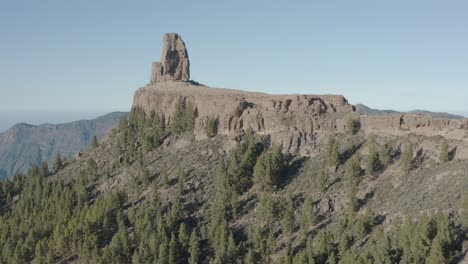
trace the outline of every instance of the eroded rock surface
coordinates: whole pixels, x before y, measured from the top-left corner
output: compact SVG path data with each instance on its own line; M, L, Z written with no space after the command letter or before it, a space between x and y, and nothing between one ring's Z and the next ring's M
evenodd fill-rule
M268 135L273 143L281 145L285 151L307 155L314 151L314 141L319 133L342 132L346 130L347 120L351 118L356 119L361 129L367 133L401 135L408 133L413 133L426 136L443 136L447 138L460 140L468 146L468 120L439 118L415 114L399 114L380 116L368 116L359 114L354 106L349 104L342 95L274 95L236 90L213 88L181 81L189 81L189 63L188 54L184 43L178 34L172 33L164 36L164 46L161 62L153 62L151 83L147 86L139 89L134 95L134 106L141 106L146 112L154 111L164 113L169 123L174 110L177 99L182 97L194 104L197 110L198 115L196 119L194 132L197 139L206 138L206 130L209 118L213 117L219 119L218 133L230 136L235 136L249 128L258 133Z
M257 133L270 135L273 142L284 146L287 151L296 152L301 149L307 152L303 147L305 143L313 139L313 132L318 131L341 131L345 129L344 118L346 114L354 113L354 109L342 95L273 95L235 90L214 88L203 86L196 86L189 83L173 82L159 82L154 85L141 88L136 93L134 97L134 105L139 106L148 111L154 111L164 113L169 121L174 111L177 99L181 96L195 105L198 113L194 131L197 139L206 138L206 128L207 120L211 117L219 118L219 133L234 136L248 128L252 128Z
M190 69L189 71L190 64L188 54L186 49L185 44L181 37L175 33L169 33L164 35L164 43L163 50L161 58L161 62L153 62L150 83L148 84L152 85L157 82L172 81L188 81L190 78Z
M317 133L341 132L346 131L346 121L349 117L359 121L361 130L370 133L401 135L408 133L413 133L428 136L442 136L467 141L468 123L467 119L462 120L434 118L412 114L404 114L384 116L360 116L342 95L274 95L236 90L205 87L183 82L158 82L153 85L140 88L134 95L134 106L140 106L148 112L152 110L166 114L168 122L174 111L176 102L179 97L183 97L195 105L198 113L194 131L197 139L206 138L206 132L207 120L211 117L219 118L219 133L230 136L235 136L250 127L257 133L269 135L273 143L283 146L284 150L292 153L309 154L313 148L313 142Z

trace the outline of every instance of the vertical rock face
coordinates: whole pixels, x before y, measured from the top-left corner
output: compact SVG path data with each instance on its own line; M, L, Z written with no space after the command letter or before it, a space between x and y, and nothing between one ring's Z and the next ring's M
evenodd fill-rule
M190 66L188 54L184 42L178 34L174 33L169 33L164 35L164 45L162 54L161 58L161 62L153 62L152 67L151 79L149 85L153 85L157 82L170 81L188 81L190 78L190 73L189 68Z

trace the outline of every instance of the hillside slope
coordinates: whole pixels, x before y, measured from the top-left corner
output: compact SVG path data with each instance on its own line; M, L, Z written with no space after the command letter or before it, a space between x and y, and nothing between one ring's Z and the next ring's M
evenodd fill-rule
M63 158L68 159L89 145L94 134L99 138L106 134L117 125L121 117L127 115L127 113L115 112L90 120L82 120L70 123L53 125L48 124L37 126L22 123L14 126L5 132L0 134L0 178L11 177L17 172L24 172L34 164L39 164L43 161L47 162L51 165L56 154L60 154Z

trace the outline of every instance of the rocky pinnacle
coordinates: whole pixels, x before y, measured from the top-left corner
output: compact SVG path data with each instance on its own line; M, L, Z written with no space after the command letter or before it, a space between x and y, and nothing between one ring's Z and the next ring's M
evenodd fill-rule
M188 54L186 49L185 44L181 37L175 33L167 33L164 37L164 43L163 50L160 62L153 62L152 67L151 77L149 85L153 85L157 82L170 81L188 81L190 78L190 73L189 68L190 66Z

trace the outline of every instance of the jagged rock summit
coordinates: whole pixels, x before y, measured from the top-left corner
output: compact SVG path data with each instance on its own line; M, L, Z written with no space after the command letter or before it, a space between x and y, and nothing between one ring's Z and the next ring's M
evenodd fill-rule
M214 88L189 82L189 62L185 45L178 34L165 34L163 55L160 63L154 63L151 82L146 86L139 89L134 96L133 106L141 107L148 113L152 111L164 114L168 124L175 111L175 106L180 96L195 106L197 114L194 126L195 139L202 139L206 138L207 125L209 120L215 118L220 123L216 133L230 137L235 137L250 127L257 133L268 136L274 144L280 145L287 152L309 155L314 152L315 144L318 136L325 136L329 133L346 132L349 118L359 123L359 127L364 133L395 136L404 136L409 133L429 137L441 136L459 141L457 151L457 157L468 158L468 119L456 119L436 118L414 114L401 113L384 116L376 116L362 115L341 95L323 95L301 94L277 95L228 89Z
M153 62L152 67L151 77L149 85L153 85L158 82L171 81L187 81L190 79L190 75L189 66L190 68L189 57L184 42L180 36L176 33L167 33L164 37L164 43L163 50L160 62Z

